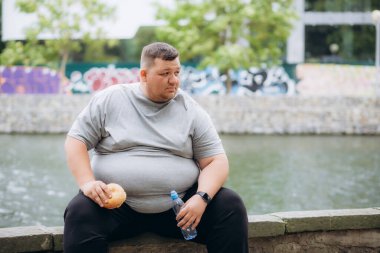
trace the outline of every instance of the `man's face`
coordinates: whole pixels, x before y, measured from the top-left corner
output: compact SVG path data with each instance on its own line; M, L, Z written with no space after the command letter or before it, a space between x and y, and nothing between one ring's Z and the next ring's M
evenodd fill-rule
M176 94L180 84L179 75L181 66L179 59L178 57L171 61L167 61L160 59L156 58L153 64L149 69L140 69L140 77L143 83L143 87L145 94L151 100L155 102L165 102L173 98Z

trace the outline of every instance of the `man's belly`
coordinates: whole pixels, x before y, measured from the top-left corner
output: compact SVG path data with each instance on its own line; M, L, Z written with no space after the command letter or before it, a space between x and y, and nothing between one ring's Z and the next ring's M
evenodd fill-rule
M199 174L199 169L193 160L161 152L150 152L142 153L128 151L104 155L94 155L92 159L92 166L96 179L104 181L106 183L117 183L121 185L127 193L127 204L136 211L144 213L156 213L165 211L171 208L170 190L176 190L181 196L197 181Z

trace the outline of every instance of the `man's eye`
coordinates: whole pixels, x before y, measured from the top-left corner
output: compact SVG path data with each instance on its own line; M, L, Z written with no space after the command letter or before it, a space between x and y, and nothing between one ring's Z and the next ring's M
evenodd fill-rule
M160 74L163 76L168 76L169 74L169 72L165 72Z
M175 75L176 76L177 76L181 73L178 71L174 73Z

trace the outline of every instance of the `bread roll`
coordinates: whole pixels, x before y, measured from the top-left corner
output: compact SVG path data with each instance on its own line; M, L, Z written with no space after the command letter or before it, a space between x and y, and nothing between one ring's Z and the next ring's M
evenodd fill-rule
M108 209L111 209L118 208L123 204L126 199L127 195L123 188L119 185L115 183L111 183L107 185L112 194L112 196L109 200L108 198L108 203L104 204L104 207Z

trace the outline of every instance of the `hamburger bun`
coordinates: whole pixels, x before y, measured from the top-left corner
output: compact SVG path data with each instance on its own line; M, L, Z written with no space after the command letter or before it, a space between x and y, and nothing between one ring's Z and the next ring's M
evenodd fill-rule
M112 194L112 196L109 200L108 198L108 203L105 203L104 206L105 208L110 209L118 208L123 204L126 199L127 195L123 188L119 185L115 183L111 183L106 185L111 192Z

